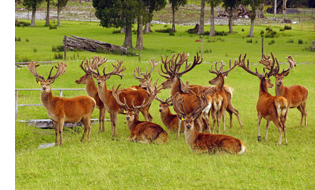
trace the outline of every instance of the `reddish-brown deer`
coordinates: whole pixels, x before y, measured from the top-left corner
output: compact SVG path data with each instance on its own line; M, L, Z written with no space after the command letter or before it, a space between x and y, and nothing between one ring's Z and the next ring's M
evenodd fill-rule
M131 134L128 138L127 140L130 141L144 143L166 143L168 140L168 135L166 131L160 126L157 124L151 122L143 121L139 121L138 115L139 111L141 108L146 106L152 102L156 96L159 90L157 89L156 84L156 82L153 86L153 91L151 91L152 88L149 89L150 94L149 98L145 104L145 99L140 106L134 106L134 98L131 102L129 106L124 96L123 100L124 98L124 103L121 102L120 94L124 91L122 90L118 91L120 84L118 85L117 89L112 88L113 96L119 105L125 109L126 111L126 117L128 128L129 129Z
M93 74L93 76L97 79L98 87L98 91L100 99L102 100L107 111L109 112L111 121L112 131L112 136L115 137L116 135L116 125L117 121L118 113L124 113L124 110L120 108L120 107L115 100L112 94L112 90L107 89L107 86L106 81L113 75L117 75L121 77L121 79L124 74L120 74L126 69L125 67L121 68L123 62L118 61L117 65L112 64L114 68L113 71L109 72L110 73L105 73L106 66L104 67L103 72L103 76L101 76L98 69L96 73L92 68L89 67L89 70L91 70ZM148 100L149 94L148 92L140 87L137 89L127 89L121 94L121 98L125 97L126 98L128 103L130 103L135 97L135 102L134 102L136 106L140 105L143 101L144 99ZM152 121L152 117L149 112L150 104L146 104L146 106L145 107L141 107L140 111L141 111L146 121Z
M286 123L288 103L285 97L279 96L273 96L268 93L268 88L270 88L274 85L270 81L269 77L273 76L273 65L271 68L270 72L265 74L259 74L256 67L256 73L255 73L249 69L249 60L246 67L245 62L239 62L239 66L249 73L256 76L260 79L259 92L259 98L256 107L258 118L258 139L259 141L261 136L260 133L260 129L261 119L263 118L267 120L266 126L266 130L265 141L267 140L268 129L271 121L275 124L278 129L279 133L278 146L281 145L282 137L282 131L284 132L285 144L287 144L286 131ZM245 55L244 57L246 57L246 53Z
M178 111L182 118L183 118L185 139L187 144L188 144L192 153L209 153L213 154L219 152L224 152L241 155L246 153L247 149L244 143L240 140L234 137L226 135L217 134L199 133L195 128L194 122L196 118L200 117L202 111L208 104L206 95L201 95L200 97L196 95L197 100L198 98L199 104L192 113L188 114L185 109L185 101L183 97L178 94L173 97L173 101L174 109ZM176 97L179 95L181 97Z
M38 74L37 71L38 64L33 62L28 63L28 68L32 75L36 76L36 80L41 86L41 100L44 107L46 108L49 118L53 121L55 129L56 137L55 144L58 145L58 132L60 136L60 145L64 144L62 136L64 123L70 122L73 123L78 122L82 122L84 126L84 132L81 141L83 141L88 129L88 135L87 139L90 140L91 124L91 116L96 105L96 103L94 99L88 96L79 96L71 98L58 97L54 97L52 93L50 84L54 83L56 78L65 73L65 69L67 65L62 62L56 66L57 70L55 76L51 76L52 71L54 67L50 70L50 72L48 77L45 81L44 77Z
M156 59L152 58L149 60L151 67L151 69L149 73L148 74L148 69L146 65L146 74L144 74L138 66L136 69L137 70L134 70L133 76L134 78L139 80L140 82L139 86L144 89L147 90L148 90L148 88L151 84L152 78L151 80L151 75L155 68L159 63L156 63L155 65L155 60ZM137 71L138 75L138 77L135 72Z
M265 65L273 65L274 67L275 60L277 65L274 69L273 75L275 78L275 92L277 96L282 96L286 98L288 102L288 107L291 108L297 108L301 113L301 120L300 125L303 126L303 119L304 117L305 127L307 127L307 116L306 105L308 93L308 89L301 85L293 85L289 87L287 87L283 85L283 81L284 77L288 76L289 72L293 67L294 66L296 66L296 62L292 56L288 56L287 59L290 65L288 69L284 70L280 73L279 74L280 67L279 69L279 64L277 58L274 58L274 57L271 51L273 62L268 58L271 56L267 56L259 62ZM272 68L268 68L269 70Z
M96 106L99 110L99 133L101 132L105 132L104 120L105 118L105 107L103 103L100 99L98 93L97 87L95 83L93 78L92 73L88 68L89 64L93 70L95 70L101 65L107 61L106 59L101 59L97 56L94 56L92 60L88 60L87 58L83 66L83 60L80 66L80 67L85 73L85 75L84 75L74 82L78 84L85 84L85 88L88 95L93 98L96 102Z

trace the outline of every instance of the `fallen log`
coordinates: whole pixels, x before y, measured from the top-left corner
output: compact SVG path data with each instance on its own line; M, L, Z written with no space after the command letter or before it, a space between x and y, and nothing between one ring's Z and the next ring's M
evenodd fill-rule
M127 50L128 49L117 45L115 45L108 43L91 39L71 35L71 37L67 36L67 43L66 45L68 49L73 50L84 50L94 52L106 52L104 51L113 52L111 53L119 52L123 54L133 54ZM62 43L65 43L65 38L64 36Z

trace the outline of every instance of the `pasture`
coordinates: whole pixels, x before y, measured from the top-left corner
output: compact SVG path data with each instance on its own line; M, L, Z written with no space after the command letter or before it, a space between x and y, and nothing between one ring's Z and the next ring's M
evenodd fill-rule
M182 134L179 139L165 128L160 119L158 108L159 102L153 101L150 110L154 122L159 124L169 133L169 143L160 145L132 143L126 141L130 133L124 121L124 115L119 115L117 123L117 137L112 139L110 122L105 122L105 133L98 134L98 123L92 126L91 139L89 143L80 141L84 127L64 128L64 146L38 150L39 144L52 143L55 139L54 129L41 130L15 121L15 189L22 189L193 189L197 188L230 189L314 189L315 155L315 120L313 116L315 112L315 84L313 79L315 67L315 52L305 51L310 47L315 35L314 24L303 25L303 32L299 25L292 25L292 30L279 31L279 25L271 25L272 29L278 33L276 38L265 38L264 52L269 55L271 50L279 61L281 70L289 66L285 58L291 54L298 64L283 81L285 86L300 84L309 90L307 105L307 128L300 126L300 111L290 108L287 121L287 133L288 145L276 146L278 138L278 131L274 124L270 124L267 141L257 141L257 118L256 105L258 98L259 80L238 67L231 71L224 83L234 88L233 105L239 112L244 126L242 130L233 114L233 128L229 128L229 116L226 117L226 134L238 138L244 142L248 150L247 155L239 156L225 154L203 155L192 154ZM194 41L201 37L185 32L193 26L177 25L175 35L154 32L143 36L144 49L141 53L141 63L138 62L138 57L104 54L81 51L68 51L66 73L58 78L51 86L55 88L85 88L74 81L84 74L79 66L82 60L95 55L107 58L107 72L112 70L111 64L121 60L126 68L122 79L116 76L111 77L107 82L109 88L122 84L121 88L139 84L139 81L132 77L133 72L138 65L143 71L150 58L154 57L156 61L161 61L161 55L165 56L180 52L190 53L189 62L193 61L193 56L200 51L200 43ZM107 42L117 45L123 45L124 34L113 34L114 29L100 28L99 23L62 21L62 26L54 30L44 27L44 21L36 20L36 27L15 27L15 37L22 39L15 42L15 61L64 61L55 59L56 52L52 52L52 47L60 46L64 35L73 35ZM254 38L246 38L250 26L234 26L235 35L211 37L203 36L203 62L181 78L191 84L206 85L215 76L207 71L215 62L223 60L227 67L229 59L233 60L246 53L253 71L256 66L260 73L264 66L257 64L261 57L261 41L260 32L270 25L254 27ZM15 68L15 88L40 88L26 67ZM49 119L44 107L19 107L19 120L40 119ZM19 92L19 104L40 104L40 91L24 92ZM50 70L55 64L42 64L37 70L40 75L47 77ZM63 97L86 95L86 91L64 91ZM157 69L152 74L153 81L159 78L158 84L166 80L158 74ZM164 29L171 26L153 24L151 30ZM159 97L164 99L170 95L169 89L162 91ZM228 31L228 26L215 26L217 31ZM261 125L262 140L265 136L265 119ZM98 118L98 109L95 109L91 118ZM276 95L273 87L268 93ZM133 33L133 43L135 47L136 37ZM205 26L205 31L209 30L211 26ZM109 115L106 111L105 117L109 120ZM140 120L144 120L141 113ZM133 50L136 54L139 50ZM252 43L246 42L251 39ZM57 90L54 95L58 96ZM299 44L300 39L303 43Z

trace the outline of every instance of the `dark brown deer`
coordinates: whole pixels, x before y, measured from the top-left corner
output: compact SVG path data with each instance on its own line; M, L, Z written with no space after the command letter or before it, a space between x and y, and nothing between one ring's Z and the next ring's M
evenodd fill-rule
M56 78L65 73L66 64L62 62L56 66L57 70L55 76L51 76L52 71L54 67L50 70L50 72L48 77L45 81L44 77L38 74L37 71L38 64L33 62L28 63L28 68L32 75L36 76L36 80L41 86L41 101L43 105L46 109L49 117L53 122L55 129L56 137L55 144L58 145L58 132L60 135L60 145L64 144L62 136L64 123L71 122L69 123L82 122L84 126L84 132L81 141L83 141L86 133L88 129L88 135L87 139L90 140L91 124L91 116L96 105L96 103L94 99L88 96L79 96L71 98L58 97L54 97L52 93L50 84L54 83Z
M174 109L180 114L183 119L185 137L186 141L189 146L192 153L208 153L213 154L219 152L224 152L241 155L247 152L247 148L242 141L234 137L226 135L217 134L199 133L195 128L194 122L196 118L200 117L202 111L208 104L206 95L201 95L200 97L196 95L197 100L198 98L199 104L192 113L188 114L185 109L185 101L182 95L176 94L173 98Z
M138 115L139 111L142 107L145 107L153 101L156 95L159 90L157 88L155 82L154 86L154 90L152 92L149 88L150 95L149 98L145 104L145 100L143 101L141 105L135 106L134 105L135 98L133 98L129 106L125 97L123 98L124 102L125 103L122 103L121 99L121 94L124 90L125 89L118 91L120 85L120 83L115 91L114 87L112 87L112 92L114 98L120 106L126 110L126 117L128 128L129 129L131 134L128 138L127 141L137 142L144 143L166 143L168 140L168 135L166 131L159 125L151 122L143 121L139 121Z
M92 74L92 72L88 69L89 65L94 70L95 70L101 65L107 61L107 59L101 59L97 56L94 56L92 60L87 59L80 64L80 68L85 72L85 75L84 75L74 82L78 84L85 84L85 88L88 95L93 98L96 102L96 106L99 110L99 133L101 132L105 132L104 120L105 118L105 107L103 103L100 99L98 93L97 87L94 81Z
M288 107L291 108L297 108L301 113L301 120L300 125L303 126L303 119L304 117L305 127L307 127L307 116L306 105L308 93L308 89L301 85L293 85L289 87L284 86L283 83L284 77L288 76L290 70L295 66L296 66L296 62L292 56L288 56L287 59L290 65L288 69L284 70L280 73L279 74L280 67L279 69L279 64L277 58L274 58L274 57L271 51L271 53L273 61L272 63L269 59L270 56L265 57L265 59L260 60L260 64L261 63L265 65L267 64L271 65L270 64L274 65L276 61L277 66L274 68L274 72L273 76L275 77L275 92L277 96L282 96L286 98L288 102Z
M256 67L255 73L249 69L249 60L246 66L243 61L238 65L246 71L251 74L256 76L260 79L259 92L259 98L256 107L258 118L258 139L260 142L260 129L261 119L263 118L267 120L266 126L266 130L265 141L267 140L268 128L272 120L278 129L279 133L278 146L281 145L282 137L282 131L284 132L285 144L287 144L286 131L286 123L288 103L285 97L279 96L273 96L268 93L268 88L270 88L274 85L271 83L269 78L273 75L273 65L271 68L271 72L264 74L259 74Z
M113 71L109 72L110 73L105 73L106 65L103 70L103 75L104 76L100 75L98 68L96 73L93 69L89 67L89 70L91 70L93 74L93 78L94 77L97 79L99 96L110 115L112 130L112 136L115 137L116 135L116 126L118 113L122 114L124 110L120 108L120 107L115 100L112 94L112 90L107 89L107 86L106 81L113 75L117 75L121 77L122 78L124 74L121 73L126 69L125 67L121 68L123 62L119 60L117 65L112 64L114 68ZM135 102L134 102L136 106L140 105L143 101L144 99L148 100L149 94L147 91L139 87L139 89L124 90L124 91L121 95L126 98L128 103L130 103L135 97ZM145 107L141 107L140 111L141 111L146 121L152 121L152 117L149 112L150 104L146 104L146 106Z

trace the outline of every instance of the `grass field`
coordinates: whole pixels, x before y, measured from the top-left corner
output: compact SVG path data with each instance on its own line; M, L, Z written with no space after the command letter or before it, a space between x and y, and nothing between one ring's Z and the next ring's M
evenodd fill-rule
M314 189L315 165L314 158L315 154L314 107L315 84L313 80L315 65L315 52L306 51L311 45L315 35L313 25L304 25L302 32L299 25L292 25L292 30L279 31L279 25L272 25L272 29L277 32L277 38L265 38L265 51L268 55L271 50L281 63L280 68L288 67L285 57L292 55L298 64L283 81L286 86L300 84L309 89L307 106L308 120L308 128L299 126L301 115L297 109L290 109L287 121L288 145L277 146L278 132L273 122L269 128L268 141L257 142L257 115L255 107L258 99L259 79L236 67L229 75L224 83L234 88L233 104L238 110L245 128L241 129L234 115L232 128L227 127L224 134L231 135L242 140L248 148L248 154L244 156L236 156L223 154L211 155L195 155L191 153L182 135L179 140L174 133L169 132L169 143L160 145L151 145L132 143L125 141L130 134L124 120L124 115L118 115L117 138L111 139L110 124L105 122L106 133L98 134L98 124L92 125L91 142L79 142L83 132L83 128L64 129L64 146L44 149L36 149L41 144L54 142L55 136L53 129L41 130L15 121L15 189L187 189L204 188L221 189ZM58 78L51 88L85 88L74 81L84 74L79 65L83 59L96 55L108 58L108 71L113 67L109 64L118 60L123 60L126 67L125 75L122 80L116 76L110 78L106 84L110 87L122 83L122 88L140 83L131 76L137 66L144 69L150 58L155 57L156 61L161 61L160 57L183 51L190 54L190 62L200 49L200 43L195 42L200 36L186 33L191 26L177 26L175 36L155 32L144 35L144 48L140 64L137 57L121 56L80 51L76 52L68 52L66 73ZM15 61L31 60L38 61L63 61L54 59L52 48L60 45L64 35L74 35L107 42L119 45L123 44L124 34L112 34L113 30L100 27L99 23L62 21L62 26L55 30L51 30L43 26L45 21L36 21L36 27L15 27L15 37L22 40L15 42ZM183 76L182 80L193 84L206 85L213 76L207 71L214 62L222 60L226 63L237 58L241 54L247 53L251 64L251 69L257 68L262 72L262 66L256 64L261 57L261 41L260 32L265 30L267 26L255 26L254 31L255 38L245 38L249 31L249 26L234 26L235 35L211 37L204 36L203 50L212 53L203 53L204 62ZM40 88L26 67L15 68L15 88ZM48 119L45 107L19 107L19 120L38 119ZM40 103L40 91L19 92L19 104ZM158 101L154 101L150 110L154 121L163 127L158 110ZM38 73L46 77L54 63L38 66ZM85 91L65 91L63 97L71 97L79 95L87 95ZM163 29L170 26L153 24L151 30ZM165 80L155 71L152 76L153 80L159 78L159 83ZM165 90L158 96L165 99L170 94L169 90ZM228 31L228 26L216 26L217 31ZM262 121L262 139L265 135L265 121ZM91 117L98 118L98 110L96 109ZM269 90L271 94L275 95L274 88ZM135 47L136 37L133 33L133 41ZM298 44L298 40L302 40L304 44ZM110 118L107 112L105 118ZM246 43L251 39L253 43ZM271 39L275 42L270 45Z

